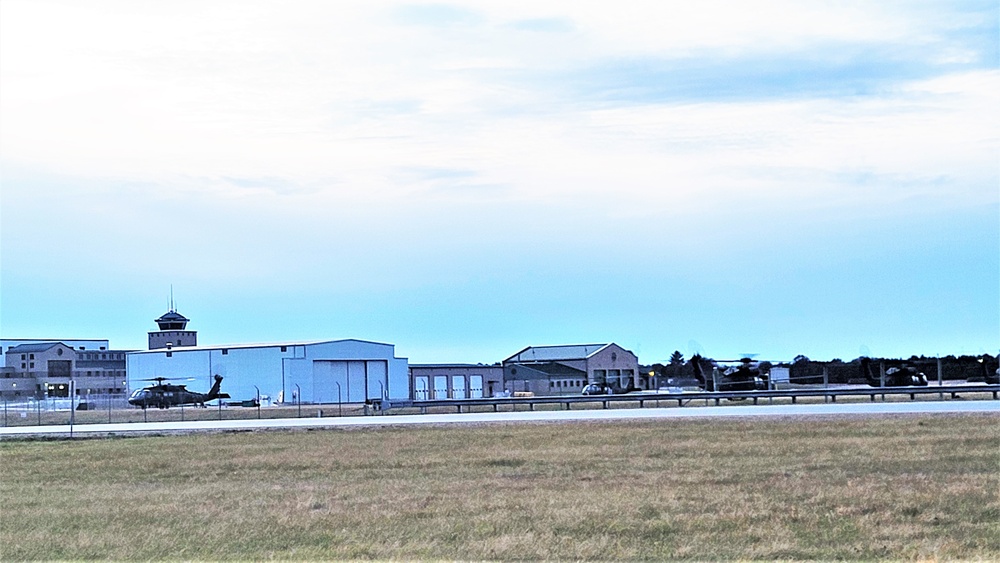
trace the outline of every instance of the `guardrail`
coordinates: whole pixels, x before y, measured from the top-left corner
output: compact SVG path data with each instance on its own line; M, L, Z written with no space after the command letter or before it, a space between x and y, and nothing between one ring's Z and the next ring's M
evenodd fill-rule
M752 400L755 405L762 399L790 398L793 404L801 397L823 397L825 401L836 402L838 397L869 396L873 403L880 395L884 401L886 395L909 395L911 400L916 400L916 395L939 395L942 400L946 394L955 399L959 393L991 393L994 400L998 400L1000 385L982 384L926 387L842 388L764 390L756 391L730 391L710 392L702 391L674 393L654 393L644 392L610 395L593 395L514 397L502 397L471 399L435 399L410 401L375 399L370 402L371 412L366 404L365 414L381 412L394 408L417 407L424 414L429 407L447 407L456 408L459 414L465 408L469 413L473 407L490 407L497 413L502 405L515 409L520 405L527 405L528 410L534 410L536 405L549 404L565 405L566 410L570 410L573 404L588 403L602 403L603 409L608 409L610 403L632 402L643 408L646 402L676 401L679 407L697 400L714 401L716 406L723 400Z

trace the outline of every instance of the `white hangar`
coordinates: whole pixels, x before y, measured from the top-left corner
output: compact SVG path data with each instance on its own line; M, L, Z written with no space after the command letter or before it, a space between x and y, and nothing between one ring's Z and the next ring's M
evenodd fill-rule
M174 347L130 353L127 357L127 380L130 391L151 385L149 381L157 377L192 379L182 382L192 390L204 392L211 388L213 374L223 375L222 391L236 400L254 399L258 392L274 401L295 402L301 392L301 401L308 403L357 403L379 398L410 399L410 390L407 358L395 358L393 345L350 339L329 341L267 344L245 344L222 346L204 346Z
M186 385L193 391L205 392L212 386L214 374L224 377L221 390L235 400L247 400L267 396L273 401L291 403L301 400L306 403L360 403L372 398L409 399L411 394L407 358L396 358L393 345L353 339L267 344L242 344L218 346L197 346L197 332L187 329L188 319L178 314L171 303L169 311L155 321L161 330L149 332L149 351L132 352L126 356L127 385L129 392L149 386L155 377L176 378L173 383Z

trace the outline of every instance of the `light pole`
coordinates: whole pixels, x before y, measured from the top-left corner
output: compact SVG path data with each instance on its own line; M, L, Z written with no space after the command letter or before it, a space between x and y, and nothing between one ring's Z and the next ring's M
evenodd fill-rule
M261 418L260 411L260 394L259 389L255 384L254 386L256 390L256 400L257 414L257 418L259 419Z
M298 410L298 417L301 418L301 392L300 388L298 384L295 384L296 390L296 395Z
M338 390L338 416L342 416L342 404L341 391L341 387L340 383L335 381L336 386L337 384Z
M381 380L376 382L380 385L380 400L378 404L378 410L381 411L383 406L383 402L385 401L385 389L383 384Z
M73 427L75 419L74 397L75 389L75 380L71 379L69 384L70 406L71 410L70 415L70 438L74 437L73 436Z

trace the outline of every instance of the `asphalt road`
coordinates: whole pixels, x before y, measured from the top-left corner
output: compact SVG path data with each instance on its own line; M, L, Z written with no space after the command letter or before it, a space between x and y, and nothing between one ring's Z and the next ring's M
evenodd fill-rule
M309 428L370 427L421 424L443 424L576 421L724 417L762 417L838 415L923 414L962 413L991 413L1000 415L1000 401L964 401L873 403L765 405L752 405L687 408L655 408L633 409L539 411L485 413L362 416L337 418L308 418L162 422L156 423L121 423L76 425L71 429L74 435L189 432L200 431ZM70 425L53 425L0 428L0 438L37 435L67 435L71 433Z

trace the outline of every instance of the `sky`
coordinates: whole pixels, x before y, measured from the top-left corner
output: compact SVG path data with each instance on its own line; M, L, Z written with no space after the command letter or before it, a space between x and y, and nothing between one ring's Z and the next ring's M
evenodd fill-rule
M666 361L674 350L722 359L752 354L775 362L805 355L815 360L1000 353L1000 4L988 1L499 1L424 3L385 1L1 1L0 6L0 337L108 339L115 349L146 349L146 335L173 300L203 345L353 338L391 343L412 363L499 362L527 346L617 342L647 364Z

